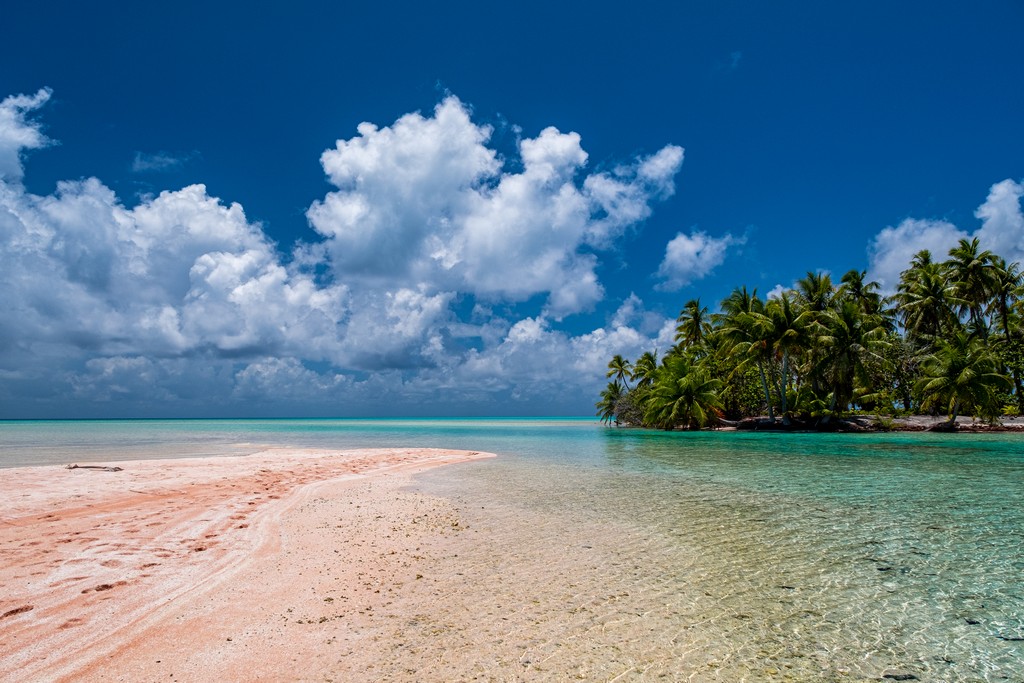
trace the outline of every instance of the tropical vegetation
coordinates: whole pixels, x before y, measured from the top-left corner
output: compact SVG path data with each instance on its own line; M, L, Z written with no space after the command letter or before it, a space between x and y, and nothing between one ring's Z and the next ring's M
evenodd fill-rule
M772 422L826 425L833 419L859 410L885 416L912 414L946 415L951 426L961 414L989 420L1024 413L1024 279L1019 265L981 248L977 239L961 239L942 262L925 249L917 253L902 275L893 295L885 298L864 271L850 270L836 284L829 274L809 272L791 289L763 298L745 286L738 287L711 313L698 297L685 302L678 317L674 344L659 357L657 351L644 352L634 363L618 354L609 362L607 376L611 380L596 405L602 422L667 429L696 428L762 415Z

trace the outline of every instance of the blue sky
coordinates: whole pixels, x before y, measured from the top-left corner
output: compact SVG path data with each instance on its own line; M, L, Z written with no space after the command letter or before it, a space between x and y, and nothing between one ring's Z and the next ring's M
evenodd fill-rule
M941 253L960 236L977 235L1007 258L1020 260L1024 233L1020 204L1024 174L1022 4L1008 0L978 3L679 2L675 3L170 3L21 3L5 10L6 35L0 45L0 280L6 292L0 324L0 417L590 414L608 357L669 346L673 319L688 298L713 305L741 283L767 294L814 270L866 269L889 289L912 252L925 246Z

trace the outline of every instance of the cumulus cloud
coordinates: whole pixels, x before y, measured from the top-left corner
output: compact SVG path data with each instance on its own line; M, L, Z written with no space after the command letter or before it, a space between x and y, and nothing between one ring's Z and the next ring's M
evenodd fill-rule
M667 244L664 258L656 275L663 280L657 287L669 291L675 291L694 281L704 278L725 260L729 247L742 245L747 241L743 235L739 237L729 234L716 238L702 231L697 231L690 234L680 233Z
M55 195L40 197L6 186L0 194L0 223L3 227L3 270L0 281L17 307L17 327L0 328L0 346L15 346L27 339L62 341L96 353L212 354L230 356L245 352L301 352L316 358L332 358L332 349L325 347L323 332L331 332L344 314L347 291L342 285L318 286L305 274L286 269L259 227L248 222L239 204L225 206L198 184L175 192L166 192L129 210L119 203L111 190L95 179L61 183Z
M1004 257L1009 261L1024 261L1024 214L1021 207L1021 198L1024 193L1024 184L1009 179L993 184L985 201L976 212L976 217L983 221L981 227L975 233L984 247Z
M507 172L495 151L487 147L492 128L472 123L468 107L451 95L437 105L431 117L410 113L384 129L368 123L360 124L356 138L338 141L336 147L323 153L321 161L328 178L338 189L309 207L309 223L325 238L334 269L352 278L397 281L409 287L428 282L443 290L467 292L488 300L521 301L539 294L548 294L548 314L559 317L591 308L604 294L595 274L597 260L589 249L606 249L627 229L649 217L651 202L670 196L683 158L683 149L671 146L608 172L584 173L588 158L578 134L550 127L518 143L522 170Z
M528 400L544 399L571 405L578 401L580 392L585 392L588 399L596 394L604 385L608 359L617 352L631 359L655 348L667 349L672 343L674 321L663 318L656 337L643 333L629 325L609 325L575 337L553 328L548 319L541 316L517 321L497 346L480 351L473 351L455 370L457 382L460 386L470 386L476 382L513 399ZM560 359L554 363L537 364L539 358Z
M513 399L545 409L557 400L588 404L610 355L638 353L671 338L671 322L644 310L640 302L606 326L577 337L557 329L562 317L591 307L604 293L596 275L601 252L650 215L652 204L671 195L684 152L674 145L603 171L589 172L579 135L548 128L519 142L520 162L512 172L488 144L491 128L473 123L468 106L450 96L428 116L409 114L382 129L369 123L322 155L323 168L336 190L312 204L307 214L315 235L284 256L239 205L210 195L203 184L165 191L128 206L97 178L59 183L53 195L36 196L23 187L23 152L50 144L32 115L51 97L46 88L31 96L9 97L0 104L0 322L0 403L6 415L21 414L93 414L238 414L238 406L301 406L303 411L331 414L376 410L415 412L428 405L480 411ZM547 301L540 313L518 320L515 303L539 296ZM136 171L170 168L175 158L138 155Z
M231 397L249 403L272 403L280 400L305 404L328 400L342 401L346 390L351 387L351 381L344 375L334 372L317 372L306 367L297 358L265 358L251 363L237 373Z
M1011 262L1024 260L1024 216L1021 209L1021 198L1024 193L1024 184L1009 179L993 184L986 199L975 212L975 216L982 221L982 225L971 234L946 221L906 219L897 226L884 228L871 242L868 249L869 259L869 276L880 283L883 292L894 293L901 273L908 267L913 255L924 249L929 250L936 261L944 260L960 239L978 238L982 249L990 250Z
M656 347L666 349L672 344L675 332L674 321L667 319L662 315L646 309L642 300L635 293L631 293L616 310L610 318L609 323L610 329L632 328L647 336L652 337Z
M907 268L914 254L926 249L930 251L936 260L942 260L959 239L967 237L966 233L947 221L906 219L897 226L885 228L874 238L869 246L869 275L871 279L878 282L883 292L888 293L894 292L899 281L901 272Z
M2 105L5 173L0 182L0 285L6 294L0 305L0 349L5 380L0 395L8 408L26 397L94 404L131 400L138 407L230 394L233 359L288 353L312 360L336 361L342 355L337 333L347 314L348 290L341 284L321 285L297 267L284 266L274 246L237 204L225 204L198 185L161 193L130 209L96 178L59 183L53 195L38 196L27 192L20 182L23 175L21 151L45 145L37 124L26 117L47 100L50 91L42 90L36 96L8 98Z

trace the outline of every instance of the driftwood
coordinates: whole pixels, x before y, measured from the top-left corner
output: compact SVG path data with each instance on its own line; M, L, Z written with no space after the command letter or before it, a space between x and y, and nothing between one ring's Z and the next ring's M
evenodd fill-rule
M92 465L88 465L68 464L65 469L93 469L110 472L116 472L123 471L123 468L115 466Z

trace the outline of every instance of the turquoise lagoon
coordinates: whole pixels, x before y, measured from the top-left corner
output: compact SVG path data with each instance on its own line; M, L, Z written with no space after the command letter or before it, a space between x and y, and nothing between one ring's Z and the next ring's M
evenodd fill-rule
M448 610L419 645L393 658L395 672L432 647L476 654L445 666L442 655L431 660L440 679L477 675L518 680L693 680L698 681L831 680L1024 681L1024 435L835 434L669 433L607 428L590 419L0 421L0 466L198 456L234 456L273 446L329 448L428 446L495 452L500 458L433 470L417 478L416 489L451 500L470 531L457 536L446 549L465 569L457 580L436 582L428 599ZM403 609L424 609L412 594Z

